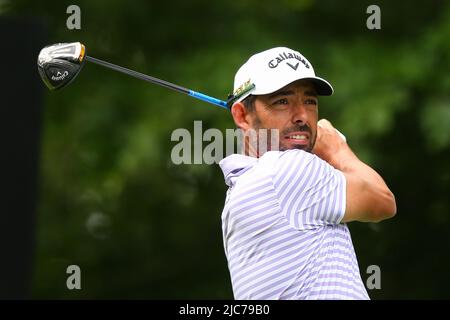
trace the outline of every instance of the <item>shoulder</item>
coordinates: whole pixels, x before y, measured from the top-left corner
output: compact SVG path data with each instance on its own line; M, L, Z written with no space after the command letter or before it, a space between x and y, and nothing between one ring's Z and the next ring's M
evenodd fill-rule
M292 150L280 151L268 151L259 159L259 163L264 166L269 166L275 169L280 166L285 166L306 164L312 161L324 161L320 159L320 158L313 154L302 150L296 149L290 149Z
M332 174L339 174L335 168L314 154L298 149L290 149L292 150L280 151L271 151L266 153L260 160L263 168L270 172L275 180L284 179L297 179L301 176L304 175L312 176L318 178Z

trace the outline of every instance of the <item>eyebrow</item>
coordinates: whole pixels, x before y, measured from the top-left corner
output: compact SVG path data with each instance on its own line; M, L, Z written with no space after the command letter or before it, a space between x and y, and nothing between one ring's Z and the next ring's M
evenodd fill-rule
M286 90L282 91L278 91L274 93L269 95L269 99L270 99L280 96L284 96L293 95L295 94L294 91L290 90Z
M314 91L305 91L305 95L308 96L312 96L317 98L317 93Z
M278 91L274 93L269 95L269 99L272 99L279 96L286 96L293 95L296 93L292 90L285 90L283 91ZM311 96L317 98L317 93L314 91L309 90L304 93L307 96Z

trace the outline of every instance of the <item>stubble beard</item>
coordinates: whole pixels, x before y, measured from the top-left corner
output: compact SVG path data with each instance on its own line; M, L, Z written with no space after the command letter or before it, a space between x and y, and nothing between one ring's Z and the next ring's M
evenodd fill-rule
M280 133L279 134L279 149L276 150L285 151L295 149L303 150L307 152L312 153L316 140L316 135L313 135L311 128L307 125L299 126L295 126L287 129ZM304 145L296 144L289 146L284 145L282 141L283 141L283 137L287 135L291 132L295 132L296 131L305 131L309 132L310 136L310 142L308 145ZM260 129L268 130L268 135L270 136L270 130L272 129L262 127L261 121L257 115L255 115L254 120L254 124L253 129L258 133ZM269 143L268 148L269 152L272 148L272 147ZM268 141L272 141L269 137Z

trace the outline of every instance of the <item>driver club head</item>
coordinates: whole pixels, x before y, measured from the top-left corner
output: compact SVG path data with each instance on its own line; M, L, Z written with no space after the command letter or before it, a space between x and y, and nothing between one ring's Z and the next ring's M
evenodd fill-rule
M85 61L85 46L79 42L75 42L73 43L60 43L44 47L39 54L37 64L39 73L43 81L50 90L55 90L64 87L74 80L80 71Z

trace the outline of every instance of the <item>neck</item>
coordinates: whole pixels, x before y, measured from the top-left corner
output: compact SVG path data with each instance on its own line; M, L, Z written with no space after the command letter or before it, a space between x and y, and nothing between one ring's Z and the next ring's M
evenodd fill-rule
M244 147L242 148L241 153L247 156L258 158L260 157L260 156L255 148L246 143Z

